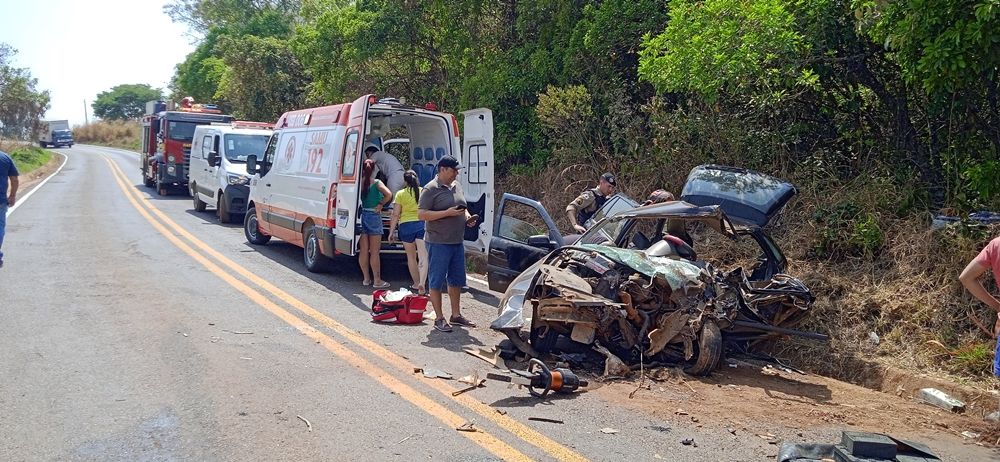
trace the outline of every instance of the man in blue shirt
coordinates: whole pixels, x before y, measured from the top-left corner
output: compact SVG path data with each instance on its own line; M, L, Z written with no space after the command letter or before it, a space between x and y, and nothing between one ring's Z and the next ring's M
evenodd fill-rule
M14 205L16 200L16 195L19 184L18 178L19 174L13 160L7 153L0 151L0 249L1 251L5 232L6 219L8 208ZM0 250L0 267L3 267L3 254ZM8 193L8 182L10 186Z

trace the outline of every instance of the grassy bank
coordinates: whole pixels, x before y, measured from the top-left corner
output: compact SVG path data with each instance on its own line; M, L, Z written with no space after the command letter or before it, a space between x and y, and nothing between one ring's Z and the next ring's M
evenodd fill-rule
M16 142L0 142L0 150L8 153L14 161L20 175L25 175L46 164L51 160L54 154L49 151L29 144Z
M141 128L139 122L133 121L107 121L103 120L74 128L73 132L76 142L121 148L132 150L138 150L140 146L140 136Z

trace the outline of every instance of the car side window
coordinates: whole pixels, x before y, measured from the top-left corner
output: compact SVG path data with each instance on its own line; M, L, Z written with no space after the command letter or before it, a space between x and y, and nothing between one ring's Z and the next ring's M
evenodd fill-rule
M357 162L357 149L359 134L357 129L353 129L348 134L344 146L344 151L342 159L342 168L341 177L350 177L354 176L356 170L355 165Z
M506 201L500 217L499 216L498 231L499 237L526 244L529 237L549 234L547 225L538 211L530 205L519 202Z
M201 145L202 143L201 150L201 158L205 158L207 159L209 151L211 150L212 142L212 135L205 135L202 140Z

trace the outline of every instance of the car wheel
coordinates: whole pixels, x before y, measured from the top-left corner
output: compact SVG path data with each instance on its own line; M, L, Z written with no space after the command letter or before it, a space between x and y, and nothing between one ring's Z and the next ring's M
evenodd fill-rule
M271 237L262 233L259 228L257 216L254 207L250 207L248 210L244 220L244 230L247 241L252 244L257 245L264 245L268 243Z
M330 259L321 253L318 235L314 226L309 226L306 230L304 236L303 254L304 258L304 263L308 271L316 273L328 271L330 264Z
M191 194L193 198L193 207L196 212L205 212L207 204L201 200L196 190L195 191L195 186L192 182L190 189Z
M721 359L723 346L721 332L717 324L711 320L704 320L698 340L696 355L694 363L683 369L686 373L697 376L705 376L710 374L717 366Z
M217 212L220 223L226 224L233 222L229 210L228 202L223 192L223 194L218 195Z

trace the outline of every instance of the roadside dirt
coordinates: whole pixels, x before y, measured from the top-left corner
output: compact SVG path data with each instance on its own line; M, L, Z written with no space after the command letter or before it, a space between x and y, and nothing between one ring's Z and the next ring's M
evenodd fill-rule
M982 415L964 415L954 414L911 399L880 392L816 375L804 375L740 361L735 368L725 366L710 377L696 378L685 375L677 369L664 368L647 371L646 380L606 383L591 390L608 401L670 421L690 423L711 428L716 427L722 432L753 434L773 444L786 440L807 441L809 436L802 433L821 428L879 432L906 439L946 439L949 445L976 444L989 447L1000 446L1000 425L984 422ZM979 438L962 437L964 431L979 433Z
M28 173L19 176L19 181L18 196L23 197L40 182L57 170L64 160L64 155L53 151L54 154L48 163Z

